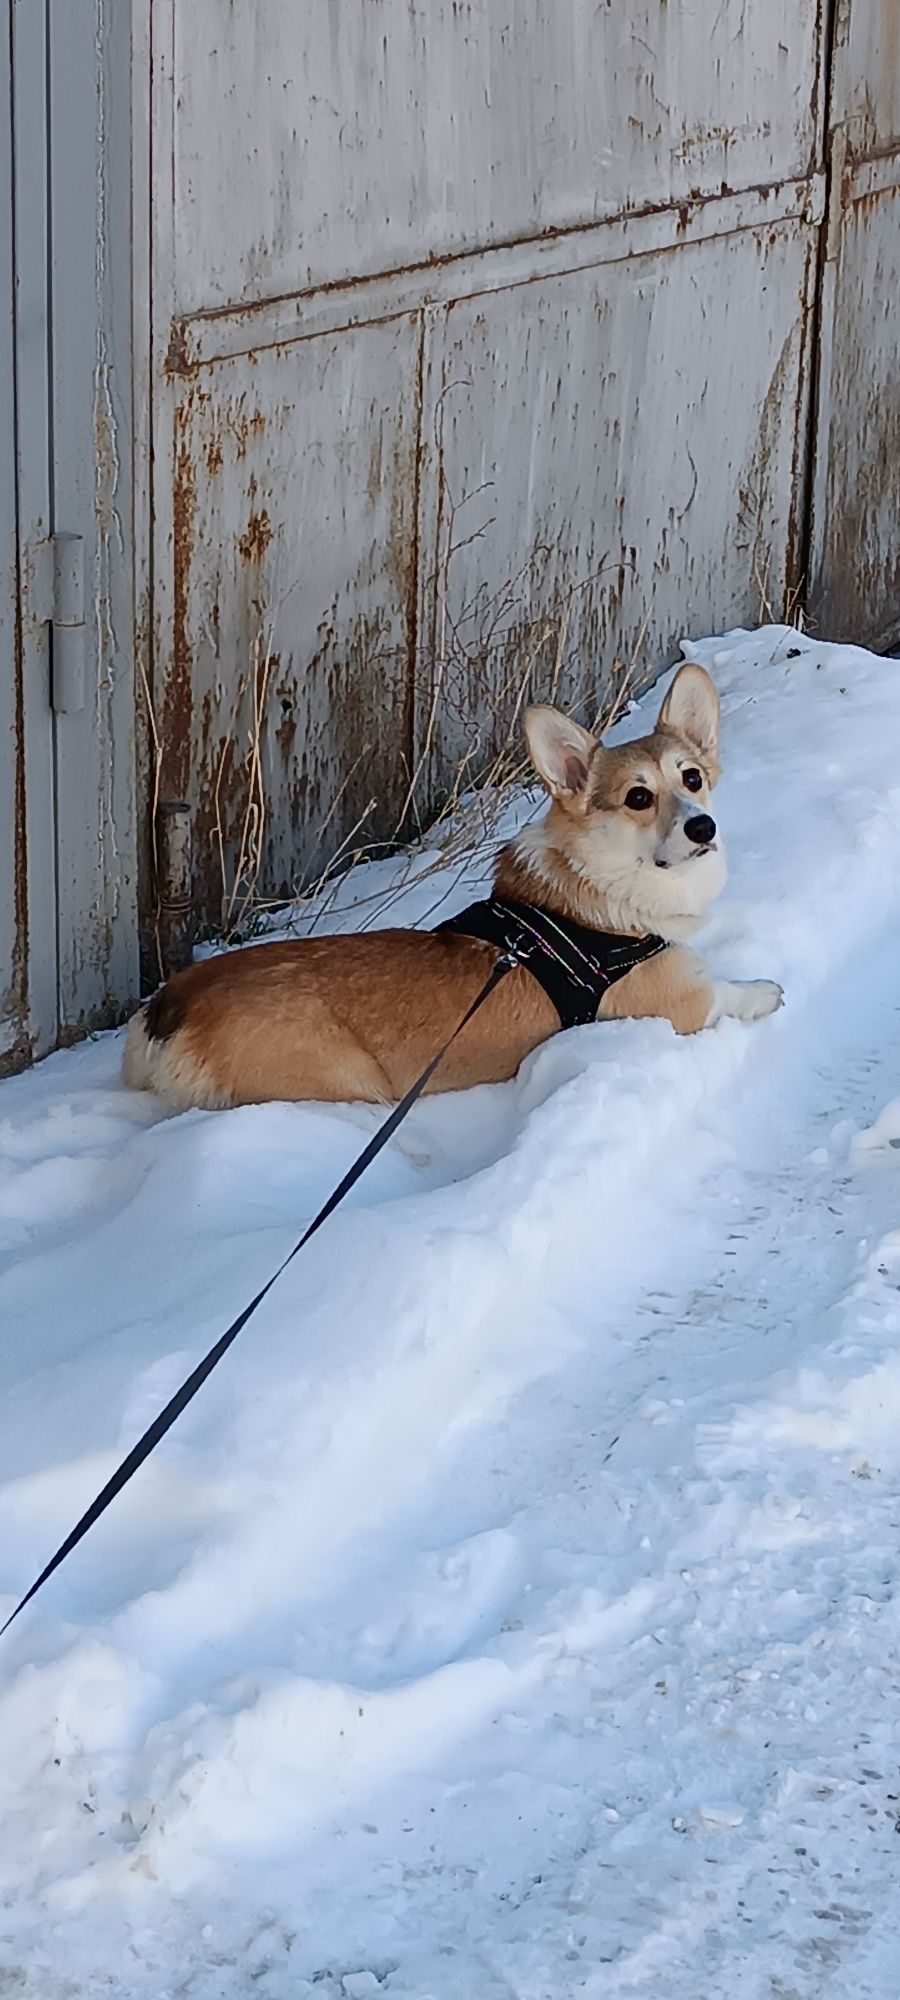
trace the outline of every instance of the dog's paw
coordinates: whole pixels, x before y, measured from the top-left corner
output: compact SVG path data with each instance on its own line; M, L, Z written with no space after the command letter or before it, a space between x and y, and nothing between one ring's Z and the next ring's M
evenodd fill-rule
M743 982L715 981L713 985L713 1002L707 1025L711 1025L724 1018L731 1018L746 1023L753 1023L775 1012L783 1003L783 990L776 982L765 980Z
M737 983L736 991L740 997L735 1012L738 1018L749 1023L763 1019L778 1010L784 1003L784 993L780 985L769 979Z

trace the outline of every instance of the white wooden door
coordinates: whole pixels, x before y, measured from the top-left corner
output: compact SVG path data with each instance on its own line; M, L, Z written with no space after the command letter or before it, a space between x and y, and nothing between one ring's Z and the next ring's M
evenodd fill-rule
M111 1017L137 990L131 486L132 482L131 255L131 27L128 7L112 10L104 0L0 0L0 100L11 109L0 136L0 891L0 1061L11 1066Z
M48 625L36 616L34 551L50 533L48 239L45 9L22 0L5 0L0 10L2 92L11 113L0 140L0 438L0 561L3 567L0 606L0 999L0 1061L8 1067L53 1046L58 1028L57 966L56 839Z
M25 938L17 899L18 823L19 813L17 586L17 544L14 443L15 429L15 391L13 361L13 324L12 133L10 124L0 123L0 1066L12 1059L24 1043L23 1000L23 961ZM0 105L11 103L8 12L0 8Z

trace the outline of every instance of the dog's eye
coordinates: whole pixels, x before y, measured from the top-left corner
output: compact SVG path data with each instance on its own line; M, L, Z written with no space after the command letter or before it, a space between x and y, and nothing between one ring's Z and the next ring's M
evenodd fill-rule
M702 788L703 782L702 773L697 769L692 767L682 771L682 780L685 787L692 792L697 792Z
M654 804L654 796L648 788L639 785L631 788L626 795L625 800L626 806L634 810L641 811L646 810Z

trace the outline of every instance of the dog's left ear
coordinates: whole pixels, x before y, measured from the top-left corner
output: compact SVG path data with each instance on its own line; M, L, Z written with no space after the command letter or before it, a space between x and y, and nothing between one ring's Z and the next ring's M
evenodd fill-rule
M717 760L719 727L719 699L713 680L701 666L688 663L683 666L676 675L664 701L658 719L658 727L678 734L694 747L701 756L711 762Z

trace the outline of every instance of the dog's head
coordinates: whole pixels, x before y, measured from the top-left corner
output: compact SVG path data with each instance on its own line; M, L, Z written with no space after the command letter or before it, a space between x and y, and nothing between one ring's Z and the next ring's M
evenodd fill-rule
M718 750L719 703L714 683L703 669L690 663L681 668L668 691L652 734L608 749L587 731L550 706L531 707L524 721L530 757L554 804L542 827L546 855L554 848L627 928L637 923L665 930L666 919L697 919L724 885L726 869L721 837L710 807L710 795L719 775Z

